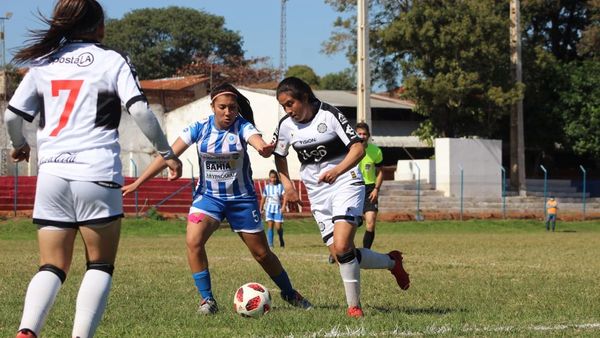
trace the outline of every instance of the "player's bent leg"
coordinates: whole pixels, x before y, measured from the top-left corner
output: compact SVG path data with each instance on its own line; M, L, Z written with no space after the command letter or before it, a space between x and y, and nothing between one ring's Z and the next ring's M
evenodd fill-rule
M112 284L112 277L114 269L114 265L120 237L121 219L119 218L103 224L92 224L79 227L85 245L87 261L87 269L80 286L76 302L76 310L72 334L73 337L92 337L94 334L102 318L105 309Z
M27 337L27 334L38 336L44 324L48 314L65 279L71 263L73 250L73 246L77 231L75 228L59 228L52 226L40 226L38 232L38 240L40 252L40 269L34 276L29 283L25 298L22 318L19 327L19 335Z
M208 265L208 260L205 248L206 243L212 234L220 226L220 221L201 212L192 213L188 216L188 220L186 234L186 242L188 262L191 270L194 283L201 298L197 312L203 315L211 315L218 313L218 305L212 293L212 286L210 273Z
M305 309L312 309L312 304L301 295L298 291L294 289L287 273L278 258L269 248L264 231L250 233L246 232L237 232L247 246L253 256L273 281L281 289L281 297L287 302L293 306Z
M352 317L362 317L362 313L360 301L360 269L356 255L353 240L356 230L356 225L343 221L338 221L334 223L333 246L333 251L339 264L340 274L343 280L348 308L347 314Z

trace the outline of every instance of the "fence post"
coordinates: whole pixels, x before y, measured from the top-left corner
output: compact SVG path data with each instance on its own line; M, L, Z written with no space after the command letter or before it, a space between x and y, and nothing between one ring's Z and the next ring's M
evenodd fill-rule
M414 160L413 163L417 169L417 173L416 190L417 190L416 195L417 200L416 213L416 220L419 221L421 220L420 207L420 172L421 172L420 168L417 163Z
M193 198L195 191L195 185L194 172L194 168L193 163L189 160L191 159L187 159L187 160L191 167L191 172L192 192L192 198Z
M503 218L506 219L506 170L505 170L502 165L500 168L501 169L502 179L502 206Z
M583 174L583 180L582 199L582 210L583 220L585 220L586 214L586 172L585 168L581 165L579 167Z
M17 206L18 200L17 202L18 190L18 177L19 173L18 166L18 162L15 163L14 176L14 194L13 207L13 211L15 218L17 215Z
M134 193L134 201L136 217L139 217L138 198L138 191L137 189ZM133 167L133 171L134 177L137 177L137 166L135 162L131 157L130 160L131 164Z
M544 219L547 219L547 210L546 206L547 200L547 172L546 168L542 165L540 165L540 168L543 170L544 174Z
M463 212L464 206L463 202L464 184L464 171L462 165L459 165L460 171L460 219L462 222L463 218Z

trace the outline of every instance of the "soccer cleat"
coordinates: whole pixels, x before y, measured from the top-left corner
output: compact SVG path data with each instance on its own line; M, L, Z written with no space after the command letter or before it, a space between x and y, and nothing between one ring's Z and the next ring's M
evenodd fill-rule
M312 304L299 293L298 291L294 290L294 292L291 296L283 295L285 294L281 293L281 298L291 305L302 309L308 310L312 309Z
M17 332L16 338L37 338L37 336L31 330L27 329L23 329Z
M364 314L360 306L356 306L348 308L347 313L348 316L354 318L360 318L364 317Z
M404 269L402 263L403 258L401 252L395 250L388 253L388 256L395 261L394 267L390 270L396 279L397 283L402 290L407 290L410 286L410 282L409 275Z
M216 300L212 298L205 298L207 299L203 299L199 306L198 311L201 314L206 315L210 315L215 314L218 312L218 308Z

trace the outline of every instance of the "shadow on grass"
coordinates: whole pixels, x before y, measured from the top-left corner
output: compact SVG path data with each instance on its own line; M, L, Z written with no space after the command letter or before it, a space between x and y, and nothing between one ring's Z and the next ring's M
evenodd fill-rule
M463 308L438 308L434 307L418 308L414 308L398 306L399 307L371 307L375 310L379 312L386 313L397 312L401 312L412 315L420 315L424 314L435 315L444 315L452 313L459 312L457 313L467 312L467 310Z
M463 313L468 311L463 308L439 308L433 307L419 308L415 308L400 306L385 307L377 306L367 306L363 309L376 312L385 313L400 312L411 315L444 315L454 313ZM314 310L315 309L336 310L341 309L345 310L347 306L343 305L339 305L325 304L323 305L313 305ZM292 310L297 311L297 308L289 307L279 307L278 310Z

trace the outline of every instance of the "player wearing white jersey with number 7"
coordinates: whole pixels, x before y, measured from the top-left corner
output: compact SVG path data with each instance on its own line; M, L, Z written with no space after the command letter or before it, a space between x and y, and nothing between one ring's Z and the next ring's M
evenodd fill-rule
M351 317L362 317L363 313L360 302L360 268L369 269L390 269L401 289L406 290L410 284L408 275L402 265L402 254L398 251L392 251L386 255L365 248L355 249L354 238L357 228L361 223L365 190L363 179L357 165L364 155L364 149L358 136L345 117L338 109L317 99L308 84L293 76L281 81L277 87L276 96L287 115L280 120L278 129L275 134L275 163L285 190L286 199L292 203L299 201L299 196L290 179L286 156L291 145L297 153L301 164L300 175L307 189L313 215L318 225L324 242L328 247L331 255L336 258L344 285L348 307L347 315Z
M123 103L142 131L165 160L170 170L170 178L175 179L181 176L181 163L174 155L138 84L135 71L127 57L100 44L104 36L104 16L102 6L95 0L58 0L51 18L42 20L49 25L47 30L32 31L32 43L16 53L15 61L28 64L29 70L13 96L5 113L5 121L13 147L11 155L14 162L29 160L30 148L22 133L23 120L31 122L39 115L37 138L39 172L32 220L38 227L38 239L40 254L40 268L28 285L22 318L17 337L37 337L70 268L76 234L80 232L85 245L87 268L79 289L72 333L73 337L92 337L103 315L111 286L123 212L121 190L123 181L117 130Z

